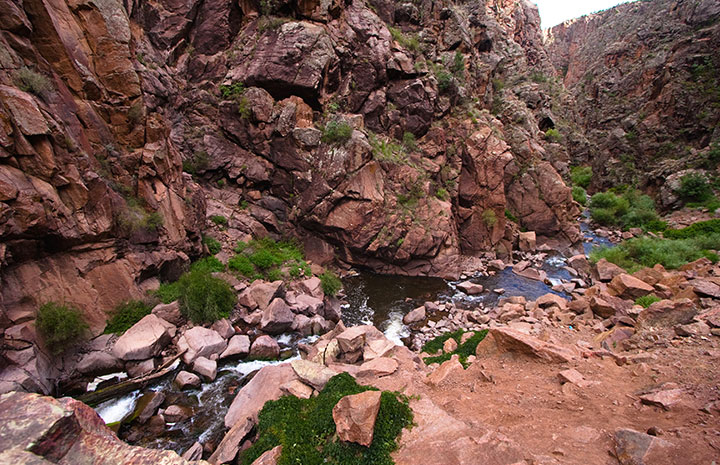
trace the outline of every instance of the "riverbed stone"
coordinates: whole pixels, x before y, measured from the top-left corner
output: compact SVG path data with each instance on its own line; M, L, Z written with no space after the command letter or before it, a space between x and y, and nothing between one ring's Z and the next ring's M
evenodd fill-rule
M334 376L338 374L337 372L321 364L305 360L293 360L291 365L295 373L300 380L305 383L320 391L324 388L325 384Z
M166 421L170 423L180 422L192 416L192 409L189 407L178 405L171 405L164 410L163 415Z
M207 380L212 381L216 378L217 374L217 362L204 357L198 357L194 362L192 366L192 370L199 375L203 377Z
M253 423L257 422L257 415L267 401L278 399L283 393L281 387L292 380L297 379L297 375L289 363L284 363L279 365L265 366L243 388L238 391L225 416L225 425L229 428L239 422L249 418Z
M123 366L122 361L118 358L111 354L106 352L91 352L83 356L84 357L78 363L77 368L80 373L87 375L94 375L99 376L115 372L121 370Z
M200 377L193 373L186 371L180 371L176 377L174 382L181 390L193 388L198 388L202 384Z
M260 327L263 331L272 334L279 334L291 330L295 316L284 300L280 298L275 298L263 311Z
M113 355L118 358L124 360L144 360L159 355L163 348L170 342L176 331L176 327L170 323L153 314L149 314L144 317L129 329L116 341L112 351Z
M608 286L617 296L621 298L633 300L651 293L655 290L653 287L641 280L624 272L614 277Z
M248 355L250 351L250 341L249 336L245 335L234 335L229 341L226 349L222 353L219 358L222 359L234 357L240 357Z
M135 412L137 415L137 421L141 424L146 423L155 413L165 400L166 396L162 391L151 391L146 393L139 399L135 408Z
M177 345L180 351L185 351L182 357L184 362L189 365L193 363L197 358L202 357L208 358L212 356L221 354L227 347L227 342L219 333L211 329L200 326L196 326L186 331L179 339Z
M482 285L474 283L470 281L465 281L457 284L457 288L463 292L469 295L474 295L481 294L484 289Z
M419 322L426 318L426 306L420 306L411 311L403 317L403 323L407 325Z
M249 358L260 359L277 359L280 354L280 348L277 342L272 337L265 335L258 337L252 344L250 350Z
M285 294L285 289L282 281L267 282L259 281L254 281L248 289L249 294L260 309L265 310L271 302L278 298L283 298Z
M227 340L231 338L235 334L235 330L230 322L226 317L222 319L218 320L212 324L211 329L218 333L221 337Z

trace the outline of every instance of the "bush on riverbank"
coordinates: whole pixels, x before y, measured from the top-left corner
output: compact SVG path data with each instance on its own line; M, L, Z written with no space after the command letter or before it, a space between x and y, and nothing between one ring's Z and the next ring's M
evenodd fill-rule
M488 332L487 330L482 330L474 333L466 342L461 344L461 339L466 330L459 330L452 333L448 333L437 337L429 341L423 346L422 351L431 354L436 353L442 349L445 342L451 338L455 340L458 344L458 348L454 352L424 358L425 365L429 365L433 363L442 363L451 359L452 355L457 354L462 365L466 368L468 367L467 359L470 355L474 355L478 344L485 338Z
M306 399L300 399L294 396L287 396L266 403L259 415L258 428L258 440L239 457L238 464L249 465L265 452L279 445L283 446L279 464L329 465L390 465L394 462L389 454L397 448L396 440L403 429L411 425L413 417L408 398L396 393L382 392L381 403L374 430L373 441L369 447L340 441L336 436L336 428L331 412L341 398L374 389L370 387L358 385L349 374L343 373L332 377L317 397Z
M321 286L325 295L331 297L335 297L342 288L342 283L335 273L328 270L321 274L319 277L321 281Z
M135 300L130 300L119 305L115 308L111 317L108 321L104 331L105 334L114 334L121 335L145 316L151 313L152 306L146 302Z
M72 306L50 302L39 307L35 324L38 331L45 343L45 346L53 353L57 355L62 353L69 348L79 342L89 328L81 311Z
M590 214L593 221L604 226L619 226L625 229L637 227L650 231L663 231L667 225L661 221L656 211L654 201L649 196L642 194L636 190L628 190L621 195L611 192L598 193L592 196L589 203Z
M195 323L211 323L219 319L228 317L236 302L236 295L230 285L222 279L213 277L210 272L200 269L183 274L178 282L180 310L183 315Z

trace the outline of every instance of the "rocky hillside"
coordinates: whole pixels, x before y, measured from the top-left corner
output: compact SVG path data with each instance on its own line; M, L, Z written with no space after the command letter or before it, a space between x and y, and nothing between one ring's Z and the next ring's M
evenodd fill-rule
M710 155L712 144L720 142L720 63L717 52L720 42L720 5L713 0L690 1L654 0L624 4L604 12L569 21L546 32L546 43L549 56L576 101L577 123L585 129L591 146L577 146L572 149L576 163L592 163L596 176L597 189L615 184L636 182L650 190L659 188L670 175L689 168L716 169L718 161L717 155ZM661 199L667 208L673 199Z
M18 323L32 316L37 304L51 300L75 303L87 313L94 328L103 327L105 311L123 299L138 296L161 280L176 278L182 264L201 254L200 239L207 226L205 215L227 219L222 239L229 246L239 239L270 234L301 237L311 258L320 263L336 258L384 272L453 276L468 267L465 257L492 250L505 255L513 246L521 227L569 244L579 239L571 197L558 172L566 168L569 156L561 146L545 142L541 132L554 125L552 86L533 81L529 76L549 76L553 69L543 49L536 8L527 2L494 1L453 4L446 2L230 2L87 2L77 3L3 0L0 41L0 118L3 128L0 138L0 294L4 320Z

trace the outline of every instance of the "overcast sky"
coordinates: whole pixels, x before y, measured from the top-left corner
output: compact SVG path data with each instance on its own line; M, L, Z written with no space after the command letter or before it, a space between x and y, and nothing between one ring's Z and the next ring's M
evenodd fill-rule
M576 18L591 13L607 9L621 3L625 3L630 0L530 0L537 4L541 18L543 29L551 27L569 19Z

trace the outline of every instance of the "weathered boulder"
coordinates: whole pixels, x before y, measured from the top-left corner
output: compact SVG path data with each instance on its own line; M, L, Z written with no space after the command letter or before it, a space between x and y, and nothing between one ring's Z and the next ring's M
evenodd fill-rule
M238 357L248 355L250 351L250 338L246 335L234 335L229 341L226 349L221 354L219 358L222 359L233 357Z
M207 380L210 381L214 380L217 375L217 363L215 360L211 360L204 357L198 357L194 362L192 366L192 370L203 377Z
M227 340L231 338L235 334L235 330L230 322L227 318L223 318L214 322L211 327L211 329L218 333L222 337Z
M280 348L277 342L272 337L264 335L255 339L252 344L250 350L249 357L256 359L277 359L280 354Z
M358 377L362 376L379 377L390 375L398 369L399 363L395 359L387 357L381 357L364 362L359 368L357 375Z
M466 281L458 284L457 287L459 289L463 292L469 295L475 295L483 293L484 288L482 285L470 282L471 281Z
M292 310L297 313L301 313L311 317L315 315L322 314L324 307L324 302L322 298L318 298L310 295L303 294L296 296L295 303L292 307Z
M444 362L433 371L427 378L427 383L434 386L439 386L455 374L460 372L464 369L461 363L460 363L457 355L453 355L451 359Z
M225 425L229 428L239 422L249 418L253 422L257 422L257 415L267 401L276 399L283 395L281 387L291 381L298 378L289 362L283 364L264 367L237 393L225 416Z
M112 373L122 369L123 365L121 360L109 353L105 352L99 352L95 351L87 354L77 363L77 368L80 373L87 375L102 375Z
M264 331L270 334L279 334L291 330L294 322L295 316L294 314L284 300L279 298L276 298L264 309L260 325L260 328Z
M532 358L554 363L564 363L569 362L576 358L575 354L567 348L558 346L538 339L518 331L507 328L499 327L501 328L491 328L488 334L477 346L476 353L477 357L483 357L491 355L514 354L519 354L532 357Z
M174 335L176 330L175 326L160 318L153 314L144 317L124 333L116 342L113 348L113 355L122 360L144 360L159 355L162 350L171 340Z
M720 286L714 282L706 279L697 278L689 281L689 283L697 294L714 298L720 298Z
M277 465L278 462L282 454L282 446L277 446L274 448L269 450L264 453L254 461L251 465Z
M227 348L227 343L225 339L214 330L200 326L196 326L186 331L178 340L177 344L179 351L185 351L182 357L185 364L192 364L198 357L209 357L220 354Z
M179 422L191 417L192 415L192 409L188 407L177 405L170 405L164 410L163 415L166 420L171 423Z
M632 308L632 302L608 294L600 293L602 294L592 296L589 301L590 309L597 315L602 318L609 318L616 315L625 315L630 308Z
M626 273L624 269L610 262L603 258L598 261L595 267L599 280L605 282L611 281L614 277L621 274Z
M518 246L520 251L528 252L532 252L536 250L537 246L536 239L536 233L533 231L529 231L525 232L520 232L518 235Z
M688 324L693 321L699 310L692 301L688 299L681 299L676 301L664 300L654 303L642 311L638 316L637 323L639 327L672 327L676 325Z
M305 360L293 360L291 365L295 373L300 380L321 392L325 385L337 372L321 364Z
M185 371L180 371L177 375L174 381L177 386L182 390L190 388L198 388L201 384L201 380L196 374Z
M159 304L154 307L151 312L152 313L176 326L180 326L183 323L184 319L180 311L179 301L175 301L168 304Z
M618 429L614 435L615 447L615 455L621 465L670 465L684 462L678 455L673 444L660 438L629 429Z
M556 294L551 293L547 293L536 300L536 304L541 308L547 308L554 305L558 307L563 310L567 308L568 302L566 299Z
M372 443L375 423L379 411L381 398L381 392L377 391L366 391L361 393L344 397L337 403L333 409L333 418L335 423L338 436L343 441L356 443L364 446L368 446Z
M635 277L625 273L623 273L614 277L608 286L611 291L613 292L619 297L633 300L649 294L653 292L654 288L643 281Z
M263 310L275 299L284 297L285 293L285 289L282 281L267 282L259 281L255 281L250 286L247 291L253 300L260 309Z
M403 317L403 323L408 325L422 321L426 318L426 311L425 306L420 306L411 311Z

